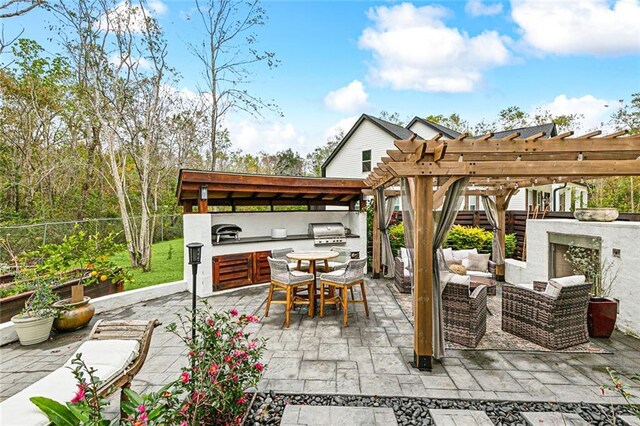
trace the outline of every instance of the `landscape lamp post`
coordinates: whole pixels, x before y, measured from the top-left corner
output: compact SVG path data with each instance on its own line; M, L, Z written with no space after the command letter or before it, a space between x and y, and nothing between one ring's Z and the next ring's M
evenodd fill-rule
M204 244L197 242L187 244L188 251L189 257L189 264L192 265L193 288L192 295L192 341L195 341L195 337L196 331L195 332L196 312L196 288L197 272L198 266L201 262L201 249Z

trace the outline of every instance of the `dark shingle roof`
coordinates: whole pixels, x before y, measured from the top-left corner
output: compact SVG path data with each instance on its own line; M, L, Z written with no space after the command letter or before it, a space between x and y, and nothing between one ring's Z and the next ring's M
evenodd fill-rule
M414 133L407 129L401 126L395 124L373 116L364 113L364 116L385 129L399 139L410 139Z
M510 135L517 132L520 133L519 138L527 138L531 136L540 132L545 132L545 138L552 137L557 135L557 131L555 123L545 123L545 124L534 126L514 129L501 131L494 134L493 138L499 139ZM471 138L477 138L483 135L479 135Z
M454 130L448 128L437 123L415 116L411 121L406 127L409 128L416 122L419 122L448 137L454 139L462 134Z

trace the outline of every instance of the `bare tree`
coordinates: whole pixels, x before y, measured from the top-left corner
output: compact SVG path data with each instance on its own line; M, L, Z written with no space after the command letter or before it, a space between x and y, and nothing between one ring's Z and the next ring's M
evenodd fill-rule
M0 3L0 19L6 19L21 16L44 4L46 0L2 0ZM19 34L10 38L6 38L4 32L4 24L0 28L0 54L23 34L24 30L20 31Z
M207 84L206 91L202 91L209 100L209 140L211 151L210 168L215 171L217 156L219 131L225 114L232 109L240 110L259 117L263 108L275 110L276 106L272 102L266 101L250 93L245 87L250 81L252 64L264 63L270 68L278 65L274 52L260 52L256 49L257 37L255 30L265 24L266 15L258 0L206 0L206 2L196 0L197 11L204 25L205 39L199 44L190 44L189 48L204 66L204 74Z

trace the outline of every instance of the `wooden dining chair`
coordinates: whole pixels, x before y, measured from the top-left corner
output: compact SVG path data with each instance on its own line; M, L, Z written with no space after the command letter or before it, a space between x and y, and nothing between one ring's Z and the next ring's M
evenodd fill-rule
M285 326L288 328L290 324L290 312L293 307L297 305L308 305L308 315L312 318L314 314L315 292L315 278L313 274L291 270L286 260L282 259L275 259L268 257L271 273L271 281L265 309L265 317L269 316L268 315L271 303L278 304L285 304ZM286 294L285 300L273 300L273 293L277 290L284 290ZM308 297L303 297L297 294L296 290L304 286L308 291Z
M343 321L344 327L348 327L348 309L349 303L363 303L367 318L369 313L364 282L364 268L366 263L366 259L359 259L357 260L349 260L345 268L326 273L320 274L320 316L324 317L324 309L326 304L331 304L339 306L343 309ZM351 290L356 285L360 285L362 299L355 300L352 291L352 300L348 299L347 290ZM330 292L325 294L325 285ZM331 297L330 294L336 294ZM337 290L337 294L333 290Z

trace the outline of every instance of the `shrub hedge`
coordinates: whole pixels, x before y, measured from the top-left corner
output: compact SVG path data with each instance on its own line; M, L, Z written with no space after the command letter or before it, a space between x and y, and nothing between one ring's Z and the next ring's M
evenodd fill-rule
M492 246L493 232L477 227L454 225L449 233L443 246L446 248L451 248L455 250L468 249L476 248L479 253L492 253ZM400 248L404 246L404 234L403 223L399 223L390 227L388 232L393 253L396 257ZM515 251L516 245L516 241L515 234L508 234L505 239L506 249L506 257L511 257Z

